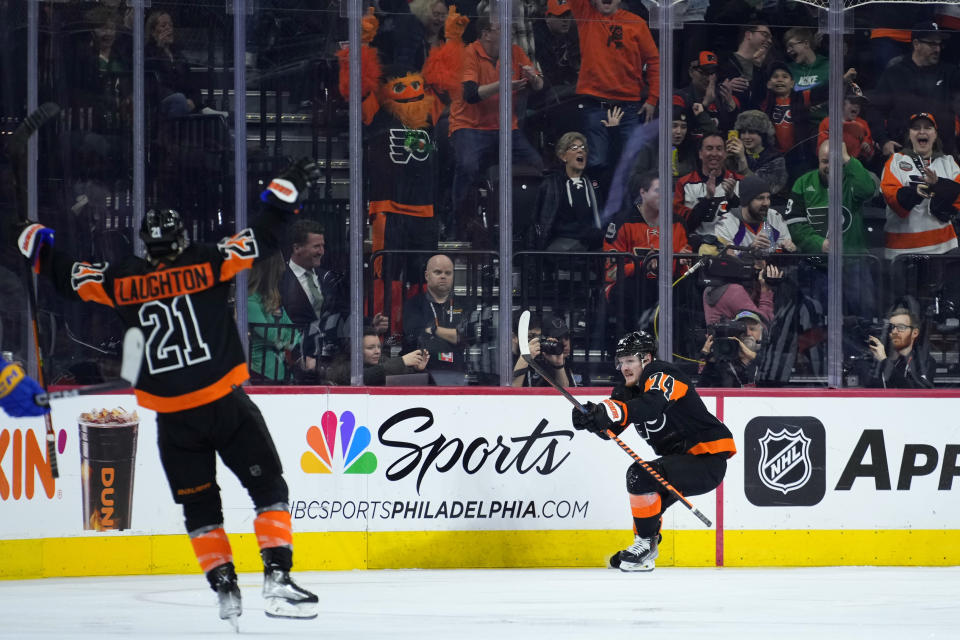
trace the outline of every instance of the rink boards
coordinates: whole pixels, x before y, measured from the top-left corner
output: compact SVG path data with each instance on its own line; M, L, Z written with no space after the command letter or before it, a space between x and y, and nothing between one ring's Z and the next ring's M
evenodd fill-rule
M604 557L632 540L624 474L631 461L615 444L570 428L570 404L553 392L497 389L276 389L251 392L270 426L290 490L297 567L304 569L600 566ZM703 393L706 404L731 427L738 449L720 490L690 500L715 523L709 530L680 504L667 511L658 566L958 565L960 555L960 393L921 392L887 395L841 391L751 391ZM120 394L63 400L54 408L60 478L52 479L44 456L42 420L3 420L0 430L0 578L195 572L196 563L158 461L154 413L140 409L129 529L100 531L85 528L81 466L76 418L81 411L119 406L132 410L133 396ZM227 469L221 467L218 479L223 495L225 523L239 570L259 570L249 497ZM101 521L117 523L121 491L112 471L103 471L99 488ZM632 429L623 438L643 458L655 455ZM600 399L604 390L589 389L580 399Z

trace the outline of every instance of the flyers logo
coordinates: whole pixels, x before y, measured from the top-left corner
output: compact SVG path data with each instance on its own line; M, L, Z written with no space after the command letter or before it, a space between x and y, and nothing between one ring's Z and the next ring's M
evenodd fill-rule
M235 257L242 259L257 258L259 254L257 243L253 233L252 229L248 228L231 237L225 238L218 242L217 246L224 258L228 260Z
M420 129L390 129L389 154L391 161L397 164L407 164L411 159L421 162L427 160L433 147L429 134L425 131Z
M689 386L669 375L659 372L646 381L644 389L646 391L656 390L662 393L668 402L678 400L686 395Z
M77 262L73 264L71 275L71 286L75 292L82 286L88 283L94 283L103 284L105 277L105 272L109 265L109 262L97 263Z

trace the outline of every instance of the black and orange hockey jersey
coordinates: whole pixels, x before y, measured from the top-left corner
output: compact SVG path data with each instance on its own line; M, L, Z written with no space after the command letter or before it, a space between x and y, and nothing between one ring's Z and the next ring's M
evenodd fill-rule
M637 386L629 387L622 384L615 386L610 397L619 403L624 410L624 420L612 429L618 434L632 423L658 456L677 454L690 454L695 455L725 453L730 458L736 453L736 447L730 430L715 416L708 411L688 376L671 364L654 359L644 370Z
M144 358L135 391L140 406L163 413L185 410L203 405L225 396L249 377L246 360L229 300L230 282L237 273L252 266L254 260L278 250L278 233L283 227L287 214L270 209L252 226L215 244L191 244L173 263L156 266L144 259L132 256L115 264L79 261L58 250L43 269L60 293L68 297L109 306L115 309L126 327L140 327L145 337Z
M364 156L369 177L366 196L369 202L369 214L387 212L427 218L433 217L436 192L437 152L435 146L436 141L431 139L432 126L422 129L408 129L396 118L385 110L381 110L374 118L365 133L366 145Z

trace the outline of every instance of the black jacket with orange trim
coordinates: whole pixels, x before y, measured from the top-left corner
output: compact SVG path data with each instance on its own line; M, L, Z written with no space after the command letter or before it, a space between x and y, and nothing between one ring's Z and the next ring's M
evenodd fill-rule
M268 256L279 249L279 236L290 214L269 207L254 225L215 244L190 244L173 262L156 265L142 258L131 256L116 263L79 261L62 251L54 251L41 267L58 292L68 298L110 306L117 312L125 326L142 328L145 338L144 360L135 389L139 405L163 413L188 410L224 397L249 377L244 353L230 303L230 282L237 273L252 266L255 259Z
M698 455L709 454L724 454L731 458L737 451L731 432L718 418L708 411L689 377L679 369L667 362L654 360L644 368L638 385L629 387L622 384L615 386L610 397L619 402L625 409L625 416L621 424L612 426L613 431L619 435L631 422L658 456L684 454Z

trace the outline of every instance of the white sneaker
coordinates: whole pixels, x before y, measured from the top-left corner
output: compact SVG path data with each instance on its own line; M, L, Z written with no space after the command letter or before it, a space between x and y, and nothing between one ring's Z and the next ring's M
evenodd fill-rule
M647 572L652 571L655 567L655 560L658 555L658 545L656 537L650 538L646 538L635 535L635 539L634 544L619 553L619 570L626 572Z

